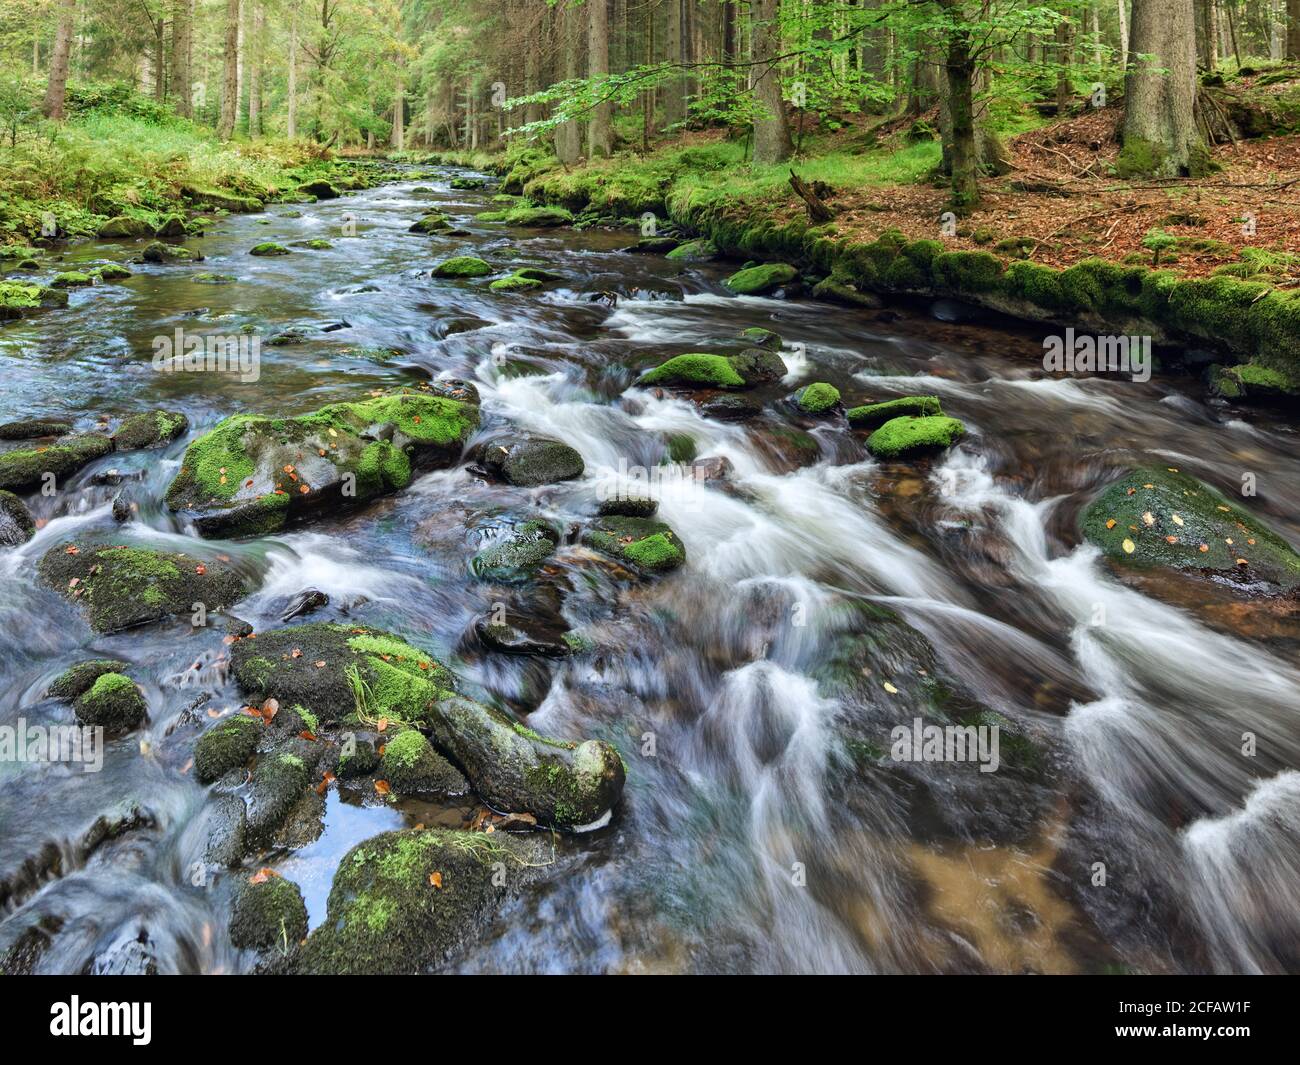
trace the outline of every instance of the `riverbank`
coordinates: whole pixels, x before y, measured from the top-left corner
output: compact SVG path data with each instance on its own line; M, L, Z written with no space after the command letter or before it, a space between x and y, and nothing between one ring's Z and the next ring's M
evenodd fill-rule
M1240 115L1256 116L1256 131L1276 134L1215 149L1215 174L1203 180L1127 181L1117 178L1119 107L1101 108L1023 132L1009 141L1010 172L984 181L984 204L963 220L944 215L946 190L932 178L940 147L909 124L853 125L805 140L806 156L792 166L832 214L829 221L816 223L790 184L791 167L750 167L743 144L695 133L645 154L626 153L569 168L537 149L516 149L501 157L455 151L414 158L471 166L501 175L503 191L571 211L578 225L638 225L653 215L656 232L706 240L677 257L721 257L792 265L800 289L829 300L868 307L893 297L952 298L1028 321L1110 337L1144 337L1206 375L1212 391L1235 401L1290 402L1300 395L1300 203L1287 198L1295 183L1285 175L1300 160L1300 136L1293 134L1300 67L1237 76L1221 89Z

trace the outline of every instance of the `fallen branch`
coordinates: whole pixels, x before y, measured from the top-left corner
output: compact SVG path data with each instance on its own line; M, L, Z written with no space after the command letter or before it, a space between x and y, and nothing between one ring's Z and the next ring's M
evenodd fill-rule
M790 184L794 191L805 203L810 221L817 225L833 220L834 213L828 205L818 196L816 192L791 169L790 174Z

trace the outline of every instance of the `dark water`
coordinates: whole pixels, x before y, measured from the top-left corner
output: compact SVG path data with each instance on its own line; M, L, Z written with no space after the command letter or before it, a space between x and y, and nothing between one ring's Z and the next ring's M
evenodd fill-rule
M581 481L529 490L486 484L456 467L346 517L246 543L192 539L159 504L184 448L111 455L30 506L45 523L31 544L0 555L0 724L72 722L70 707L41 697L56 673L86 655L126 658L149 698L150 724L111 743L99 774L64 765L0 763L1 949L40 920L60 926L41 971L113 968L143 939L161 971L242 971L256 960L229 947L224 919L231 874L192 883L204 846L205 793L187 769L198 720L239 707L217 626L195 629L185 620L96 639L71 607L32 580L39 555L73 534L112 533L111 488L91 483L106 468L126 473L140 513L122 532L142 543L229 556L259 579L259 591L235 612L261 630L274 626L287 598L310 586L331 596L322 618L348 616L402 633L452 664L469 692L511 708L542 733L615 741L630 763L626 800L606 829L560 841L556 875L509 908L456 968L472 971L1277 971L1300 963L1300 679L1295 609L1176 579L1120 580L1072 531L1077 510L1111 470L1137 459L1180 468L1232 490L1246 471L1258 478L1257 509L1294 541L1300 539L1300 445L1293 429L1270 417L1207 404L1194 378L1044 380L1039 336L971 321L944 323L918 307L881 313L724 295L724 266L680 267L659 257L621 254L627 234L518 231L472 221L487 196L449 192L446 174L301 208L224 219L202 240L203 264L138 267L129 281L72 292L71 307L0 330L0 419L64 414L84 426L155 405L187 413L193 435L236 411L299 413L376 388L442 375L474 379L483 397L486 432L509 423L569 441L587 461ZM621 584L580 547L563 548L533 608L585 633L596 650L562 662L501 657L475 644L471 623L507 593L470 577L467 560L513 520L541 514L566 527L591 515L601 492L632 467L657 468L673 435L734 467L721 484L667 475L655 483L662 513L687 544L688 566L652 584ZM640 370L681 351L731 349L737 331L760 324L782 333L790 376L749 422L709 420L689 400L632 388ZM801 419L781 398L811 380L834 382L852 403L932 390L969 428L967 440L935 463L881 466L839 420ZM940 680L959 706L993 708L1033 747L1025 763L982 775L974 765L898 764L882 757L892 726L927 715ZM475 808L381 803L371 794L331 789L324 834L298 850L251 857L300 883L316 926L338 858L361 839L402 824L467 826ZM295 324L311 331L304 343L262 347L261 379L155 371L151 342L176 330L268 336ZM567 280L538 296L495 296L484 283L431 280L429 266L458 252L559 271ZM472 230L468 238L410 236L406 227L434 202ZM135 245L104 243L70 249L68 262L128 258ZM291 257L251 258L246 249L270 238L294 247ZM201 271L237 275L232 286L195 283ZM1241 733L1258 735L1258 754L1241 755ZM315 236L332 240L330 251L292 246ZM616 308L588 297L601 289L621 293Z

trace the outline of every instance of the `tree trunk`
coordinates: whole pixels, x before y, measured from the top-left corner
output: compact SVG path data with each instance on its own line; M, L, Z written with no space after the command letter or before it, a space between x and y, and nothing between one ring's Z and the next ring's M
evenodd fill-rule
M665 59L671 63L683 62L683 0L665 0L667 17L665 49ZM684 121L686 114L686 79L680 76L675 76L663 83L664 124L671 127Z
M184 117L192 117L192 82L189 59L191 26L189 0L172 0L172 15L171 86L176 113Z
M262 90L265 34L266 30L266 19L265 4L259 3L254 8L251 27L252 38L248 63L248 131L250 138L262 136Z
M153 88L154 98L159 104L163 103L166 97L167 73L166 20L160 13L154 27L155 31L153 75Z
M298 45L297 8L295 4L290 13L287 89L287 118L286 134L289 140L295 139L297 134L297 55Z
M76 15L76 0L61 0L58 23L53 50L51 54L48 83L43 105L43 112L49 119L64 120L66 90L69 68L69 54Z
M774 60L780 53L780 29L777 19L780 0L752 0L751 9L754 21L752 32L752 46L755 75L754 91L758 102L767 113L766 117L757 117L754 123L754 162L763 165L779 164L789 159L793 152L791 138L782 95L779 64Z
M240 0L226 0L226 12L221 109L217 135L222 139L228 139L232 136L236 122L238 106L238 52L240 13Z
M1300 59L1300 0L1287 0L1286 5L1287 24L1285 40L1285 59Z
M1131 47L1133 62L1126 81L1125 110L1122 132L1123 148L1118 162L1121 176L1144 174L1171 176L1204 173L1207 152L1195 125L1196 59L1193 6L1185 0L1133 0Z
M609 74L609 36L606 0L585 0L590 9L588 33L589 61L589 76L595 78ZM589 124L588 139L590 158L607 157L612 154L611 104L607 101L597 105L592 112ZM603 87L597 91L605 92Z
M581 74L580 54L581 42L580 24L581 12L575 5L575 0L567 0L561 18L561 31L563 38L563 76L565 80L576 80ZM577 162L581 155L581 132L579 124L575 119L560 124L556 129L555 144L556 154L562 165L569 166Z
M392 146L399 152L405 149L405 87L403 77L399 75L396 82L393 106Z
M1120 45L1121 61L1121 69L1127 71L1129 51L1129 31L1126 0L1117 0L1118 26L1118 33Z
M951 20L945 28L948 35L944 61L944 72L947 84L947 103L949 132L948 159L950 171L951 207L956 213L965 214L979 203L978 172L979 167L974 102L975 64L972 53L969 27L961 20L960 0L940 0L941 5L949 15Z

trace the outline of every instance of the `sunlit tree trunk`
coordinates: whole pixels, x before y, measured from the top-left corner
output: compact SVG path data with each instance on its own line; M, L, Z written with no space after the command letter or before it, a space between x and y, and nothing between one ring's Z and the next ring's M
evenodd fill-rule
M43 112L49 119L62 120L65 116L65 101L69 67L69 55L76 15L76 0L61 0L54 46L51 55L47 88L43 104Z
M757 100L766 111L766 116L757 118L754 124L754 159L756 163L767 165L783 162L791 157L793 149L782 96L779 64L775 58L780 55L780 29L778 21L779 0L753 0L751 7L754 20L752 49L755 66L754 92Z
M1193 8L1186 0L1133 0L1131 50L1135 54L1126 80L1125 111L1122 131L1123 147L1119 161L1121 173L1172 176L1201 173L1206 165L1205 148L1193 120L1196 89L1196 51Z
M218 134L223 140L232 137L236 122L239 100L238 93L238 57L240 10L240 0L226 0L226 10L221 107Z
M585 0L589 8L588 39L589 77L599 77L609 73L609 36L606 0ZM588 150L590 158L607 157L612 153L612 137L611 124L612 104L606 101L599 104L592 111L588 126Z

